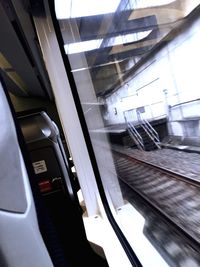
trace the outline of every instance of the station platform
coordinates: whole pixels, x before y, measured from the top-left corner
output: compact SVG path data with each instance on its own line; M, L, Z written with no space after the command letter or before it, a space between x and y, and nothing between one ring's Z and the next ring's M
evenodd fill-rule
M167 148L177 150L183 151L191 153L199 153L200 155L200 137L189 137L171 136L167 136L162 140L161 145L163 148Z

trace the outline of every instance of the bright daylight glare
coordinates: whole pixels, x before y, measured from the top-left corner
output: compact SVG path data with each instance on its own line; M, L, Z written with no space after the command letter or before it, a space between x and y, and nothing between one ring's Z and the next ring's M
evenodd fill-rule
M64 19L82 17L97 15L111 13L115 12L120 2L120 0L114 0L110 1L104 0L99 1L89 0L83 0L85 1L79 0L56 0L55 3L55 8L56 14L58 19Z

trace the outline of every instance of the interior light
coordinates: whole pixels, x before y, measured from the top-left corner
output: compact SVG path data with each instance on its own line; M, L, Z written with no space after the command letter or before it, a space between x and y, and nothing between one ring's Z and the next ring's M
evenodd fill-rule
M80 17L90 16L103 14L114 13L116 10L118 6L121 1L119 0L103 0L99 1L89 0L55 0L55 7L56 15L58 19L64 19Z
M107 47L108 46L113 46L117 45L126 44L142 40L143 39L149 35L152 31L153 30L148 30L150 31L143 31L135 33L128 34L124 35L120 35L115 37L109 38L108 43Z
M92 40L80 42L73 43L67 44L64 45L65 50L66 54L71 54L83 52L94 50L99 48L103 40L104 39L99 39L95 40Z
M66 54L71 54L89 51L97 49L99 49L103 40L104 39L99 39L95 40L92 40L80 42L73 43L67 44L64 45L65 50ZM150 34L151 30L147 31L145 31L141 32L128 34L126 35L122 35L110 38L108 40L106 47L114 46L116 45L127 44L133 42L138 41L144 38Z

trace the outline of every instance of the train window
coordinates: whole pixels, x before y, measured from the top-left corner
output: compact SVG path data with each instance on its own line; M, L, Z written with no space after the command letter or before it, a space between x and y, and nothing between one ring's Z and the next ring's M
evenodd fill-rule
M198 43L200 36L200 1L181 0L167 1L120 0L112 1L66 1L55 1L55 8L62 35L65 54L64 61L69 60L71 71L76 86L78 95L90 137L106 197L117 222L143 266L183 266L200 266L199 248L200 236L199 210L200 204L199 190L200 132L199 128L200 118L199 108L200 102L200 92L198 88L200 81L199 69L200 55Z

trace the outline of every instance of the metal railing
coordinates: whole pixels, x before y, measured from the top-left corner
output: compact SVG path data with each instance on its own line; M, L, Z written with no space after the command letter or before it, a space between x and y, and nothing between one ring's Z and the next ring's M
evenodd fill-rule
M156 131L148 121L148 120L145 119L139 111L137 111L137 114L138 120L141 126L146 133L153 142L157 147L158 148L160 149L161 148L160 143L160 141L158 133Z
M126 126L127 124L127 130L130 136L140 150L145 150L145 149L142 137L141 136L133 124L134 123L129 122L126 117L125 115Z

